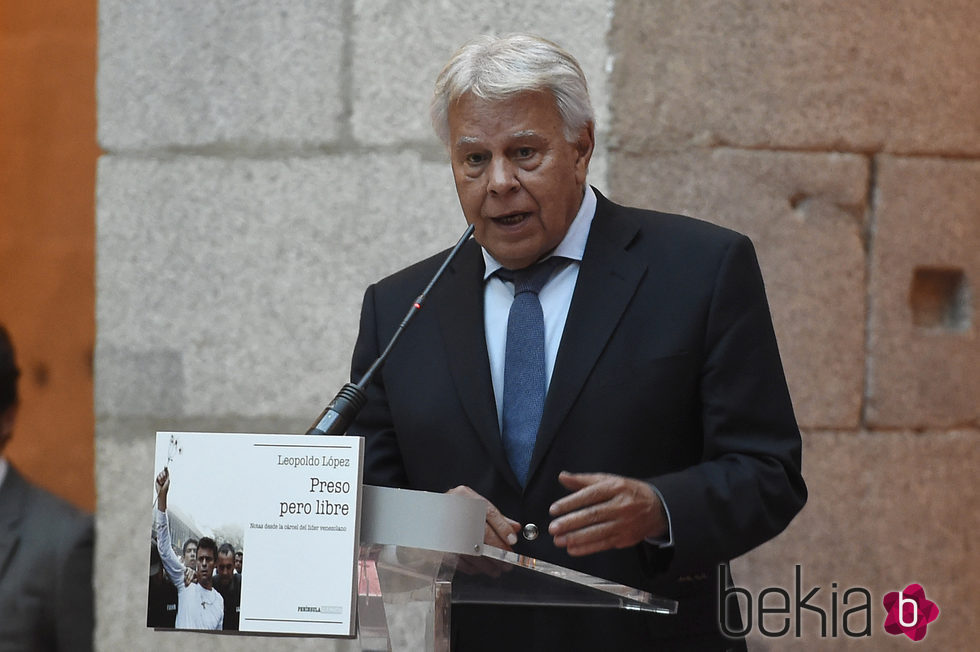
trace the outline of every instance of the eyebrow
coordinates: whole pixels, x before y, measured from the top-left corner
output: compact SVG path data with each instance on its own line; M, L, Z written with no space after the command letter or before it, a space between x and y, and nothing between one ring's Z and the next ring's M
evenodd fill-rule
M461 136L456 142L456 146L476 144L479 143L479 139L475 137L465 136Z
M456 146L478 144L482 141L479 138L470 136L462 136L456 140ZM518 138L539 137L539 134L535 130L529 129L516 132L508 136L511 138Z

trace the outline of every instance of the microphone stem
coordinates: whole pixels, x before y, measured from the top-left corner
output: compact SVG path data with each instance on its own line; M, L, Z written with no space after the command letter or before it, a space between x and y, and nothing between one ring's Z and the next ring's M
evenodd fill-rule
M473 234L474 226L470 224L421 294L415 300L387 345L385 349L356 385L361 390L365 389L376 371L383 365L391 351L405 329L416 313L420 311L424 304L429 293L468 238Z
M365 389L375 374L383 365L389 354L414 315L421 310L429 293L463 245L473 233L475 227L470 224L423 291L415 300L381 354L357 383L346 383L305 434L320 435L334 435L345 434L348 427L367 401Z

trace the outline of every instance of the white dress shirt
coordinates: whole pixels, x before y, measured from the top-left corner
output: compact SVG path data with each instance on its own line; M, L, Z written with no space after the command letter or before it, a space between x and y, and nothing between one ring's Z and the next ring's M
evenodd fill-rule
M540 291L539 297L544 317L545 338L546 392L553 372L559 346L596 207L596 197L592 188L587 185L583 201L564 238L548 257L557 256L568 258L571 262L557 271ZM510 308L514 298L514 286L493 274L503 266L483 248L485 264L484 314L485 318L485 333L498 418L498 424L502 423L502 405L507 324Z

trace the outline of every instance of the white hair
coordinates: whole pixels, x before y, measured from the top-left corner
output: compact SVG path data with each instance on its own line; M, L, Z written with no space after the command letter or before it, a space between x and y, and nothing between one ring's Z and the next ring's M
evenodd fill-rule
M563 121L565 139L574 143L582 127L594 122L594 113L589 96L585 75L574 57L556 44L546 39L528 34L512 34L499 37L486 35L477 37L462 46L451 58L437 78L430 108L431 121L437 134L444 144L449 145L449 107L467 92L483 100L502 100L524 92L549 91L553 96Z

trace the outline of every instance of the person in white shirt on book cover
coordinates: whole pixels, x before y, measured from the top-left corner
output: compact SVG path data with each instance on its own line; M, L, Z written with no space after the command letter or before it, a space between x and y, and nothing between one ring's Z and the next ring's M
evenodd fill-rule
M213 575L217 554L217 546L214 540L203 536L198 542L196 562L196 581L185 585L185 568L173 550L167 513L167 497L170 485L169 470L165 468L156 478L158 502L154 515L154 524L157 534L157 543L162 563L167 575L178 591L177 629L212 630L221 630L223 626L224 604L222 596L213 586Z

